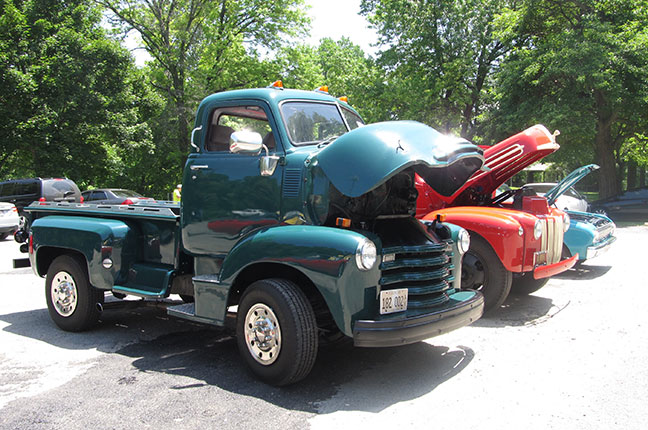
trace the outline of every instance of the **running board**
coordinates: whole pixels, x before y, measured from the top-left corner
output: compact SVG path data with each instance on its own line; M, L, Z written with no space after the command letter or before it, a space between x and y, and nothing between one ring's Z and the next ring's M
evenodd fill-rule
M195 303L187 303L179 305L167 307L167 311L168 315L197 322L209 324L214 325L221 325L210 319L200 317L195 315Z

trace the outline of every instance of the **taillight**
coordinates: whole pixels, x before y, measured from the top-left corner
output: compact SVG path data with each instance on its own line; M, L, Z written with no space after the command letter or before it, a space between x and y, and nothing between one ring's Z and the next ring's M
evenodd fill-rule
M39 197L39 202L45 202L46 201L45 197L41 197L40 199Z
M132 200L128 199L127 199L122 202L122 205L129 205L135 203Z
M14 212L16 212L17 214L18 211L16 207L14 207L16 206L12 207L11 211Z
M82 195L80 198L80 203L84 203L84 198Z
M30 231L29 238L29 253L32 254L33 254L34 249L33 248L33 235Z

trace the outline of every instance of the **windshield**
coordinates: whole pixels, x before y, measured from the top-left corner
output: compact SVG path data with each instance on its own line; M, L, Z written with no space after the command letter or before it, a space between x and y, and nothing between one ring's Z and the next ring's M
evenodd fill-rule
M332 103L300 102L286 102L281 105L281 111L291 142L296 145L313 144L344 134L348 131L343 119L337 106Z
M359 127L364 125L364 121L356 114L348 109L343 107L342 110L344 116L351 130L353 130Z

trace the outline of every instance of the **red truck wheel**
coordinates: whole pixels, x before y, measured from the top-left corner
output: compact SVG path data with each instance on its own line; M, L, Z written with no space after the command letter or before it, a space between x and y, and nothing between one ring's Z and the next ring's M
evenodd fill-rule
M526 273L520 276L516 276L513 281L512 293L517 294L523 295L527 295L533 293L537 291L541 288L548 282L549 278L538 279L534 279L532 273Z
M470 248L463 257L462 264L462 274L461 285L462 289L470 289L480 291L484 296L484 312L496 309L500 307L507 297L511 289L512 275L503 265L499 258L492 248L485 240L478 236L473 235L471 238Z
M282 279L267 279L254 282L244 293L239 303L237 321L237 342L240 354L257 377L269 384L279 386L295 383L308 375L316 359L318 344L318 333L314 313L308 300L302 291L293 282Z
M104 292L90 285L86 268L80 260L70 255L63 255L56 258L49 267L46 279L46 298L48 310L51 318L62 330L75 332L85 330L96 324L100 315L100 308L104 298Z

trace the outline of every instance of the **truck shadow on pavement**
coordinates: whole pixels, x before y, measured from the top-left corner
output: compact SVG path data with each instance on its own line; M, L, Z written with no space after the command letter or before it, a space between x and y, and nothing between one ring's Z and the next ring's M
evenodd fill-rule
M472 326L481 327L497 328L504 327L523 327L536 325L548 320L567 306L569 302L562 305L555 303L552 299L534 295L524 295L510 294L504 303L501 307L488 313L472 324Z
M96 348L100 351L130 357L132 366L139 372L165 374L179 377L170 379L179 383L168 386L170 392L182 392L186 395L204 395L200 390L220 390L257 398L282 408L311 413L330 413L340 410L352 410L378 412L395 404L421 397L458 374L470 364L476 353L469 347L434 346L424 342L395 348L356 348L349 346L321 349L311 374L299 384L281 388L268 386L256 379L249 371L239 355L235 338L229 330L216 329L167 316L162 305L134 301L122 309L105 311L100 324L93 330L81 333L69 333L59 330L50 320L46 308L0 316L0 320L10 324L2 330L71 350ZM327 402L339 392L350 390L355 394L345 397L344 402ZM111 385L114 381L100 382L95 376L92 383ZM132 375L133 368L125 368L123 373ZM123 384L137 379L130 376L124 379Z
M571 269L554 276L555 278L569 280L592 280L600 277L606 274L613 266L601 266L589 265L586 263L577 266Z

